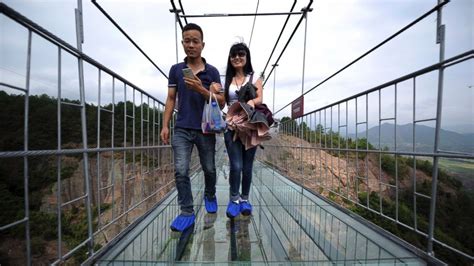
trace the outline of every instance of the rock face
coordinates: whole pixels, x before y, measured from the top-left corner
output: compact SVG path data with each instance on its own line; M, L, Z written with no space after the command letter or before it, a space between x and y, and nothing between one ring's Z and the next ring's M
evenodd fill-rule
M94 225L93 231L101 230L101 234L93 241L97 244L104 244L140 216L150 209L174 187L174 172L170 158L172 152L164 150L154 156L150 152L149 156L138 151L135 155L128 151L124 161L124 152L115 153L113 159L111 153L104 153L99 156L90 156L88 162L88 171L91 196L90 198ZM45 191L45 195L42 200L41 211L56 214L58 207L57 192L60 188L60 199L61 204L69 203L62 208L63 215L75 208L85 211L86 202L85 195L84 161L82 156L63 157L61 161L61 168L76 166L70 178L63 179L59 187L57 181L49 191Z
M320 149L319 144L310 143L299 138L286 135L279 135L268 142L269 145L265 146L264 159L297 182L316 192L328 197L331 191L337 192L354 201L358 201L358 193L374 191L382 195L389 193L387 187L379 185L380 183L389 184L394 179L380 169L378 160L374 161L377 157L363 153L356 154L353 152L331 152L326 150ZM277 145L277 147L270 145Z

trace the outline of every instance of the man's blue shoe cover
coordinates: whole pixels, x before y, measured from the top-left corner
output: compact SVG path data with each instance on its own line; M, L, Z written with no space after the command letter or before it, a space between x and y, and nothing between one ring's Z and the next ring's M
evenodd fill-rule
M172 229L170 230L182 232L195 223L195 214L189 215L180 214L175 218L170 227Z
M206 211L209 213L216 213L217 211L218 206L217 203L217 198L215 196L212 198L208 198L206 195L204 198Z

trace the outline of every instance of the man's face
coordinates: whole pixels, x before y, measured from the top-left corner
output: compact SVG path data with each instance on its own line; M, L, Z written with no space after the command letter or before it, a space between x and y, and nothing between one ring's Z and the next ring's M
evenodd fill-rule
M202 37L199 31L197 30L190 30L183 32L183 37L182 44L185 52L188 57L193 58L197 58L201 56L202 49L204 48L204 42L202 41Z

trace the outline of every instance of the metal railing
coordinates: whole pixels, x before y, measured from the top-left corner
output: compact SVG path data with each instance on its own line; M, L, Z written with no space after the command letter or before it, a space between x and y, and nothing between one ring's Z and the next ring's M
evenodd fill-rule
M11 217L2 216L0 231L3 246L8 240L16 244L16 256L9 256L10 262L21 264L51 263L58 264L65 262L79 263L84 259L93 255L96 250L122 233L131 224L153 208L174 186L174 168L171 146L163 144L160 139L161 124L163 119L164 104L122 77L1 2L0 11L8 21L23 26L27 33L27 61L24 87L0 81L0 89L5 92L4 99L21 99L23 103L21 119L17 121L23 130L7 126L1 128L2 134L10 135L14 132L21 132L18 137L18 145L0 150L0 162L3 170L10 164L22 164L20 172L1 172L3 180L12 180L21 175L23 182L13 181L22 185L23 193L16 193L11 205L1 211L5 213L13 213ZM57 95L43 97L31 94L31 76L32 46L35 41L46 42L57 50ZM76 77L79 84L79 100L65 99L63 93L67 89L61 80L67 70L62 65L67 56L75 59L79 70ZM31 132L32 128L47 128L55 123L57 128L51 131L52 135L39 134L45 144L39 145ZM85 86L83 63L88 64L97 76L91 78L98 86ZM49 252L47 262L37 254L38 245L54 247L55 252ZM70 142L70 136L65 133L72 125L81 140L75 143ZM38 209L37 197L32 198L32 194L44 194L49 202L42 202ZM41 110L31 105L33 101L50 107L53 112ZM38 111L49 117L49 121L35 121L34 117ZM97 94L97 102L86 102L86 94ZM193 155L191 171L198 170L198 162ZM29 184L43 183L37 191L32 191ZM45 227L50 231L47 237L36 229ZM22 204L21 210L11 209ZM173 130L174 116L170 125ZM42 172L35 168L46 169ZM18 117L13 113L9 117ZM68 260L77 255L75 260Z
M447 250L468 261L473 261L473 255L466 247L461 248L445 235L437 224L436 210L440 204L439 196L448 193L443 187L450 182L457 182L447 175L440 162L446 159L463 160L471 166L474 162L474 151L448 151L441 149L441 120L443 112L444 72L454 67L468 70L474 56L474 50L469 50L448 59L444 59L444 27L441 23L441 9L448 1L443 1L431 10L311 89L303 93L301 97L333 78L359 60L433 13L438 11L437 40L440 45L440 62L307 113L296 119L284 119L279 125L277 134L259 155L259 159L300 184L329 198L345 208L350 208L370 217L380 225L389 222L426 240L426 246L417 244L431 256L435 256L435 250L443 253ZM424 117L421 108L417 106L418 94L417 80L422 79L429 75L437 77L437 84L424 93L435 95L434 100L428 103L436 109L434 116ZM419 143L420 133L425 125L433 125L429 140L432 144L427 151ZM402 99L404 103L411 103L411 117L408 122L400 122L398 115L400 111ZM400 128L402 124L410 129L410 144L399 141ZM384 143L382 139L390 132L391 143ZM373 126L376 130L375 134L368 134ZM291 102L282 108L277 113L290 106ZM464 219L473 215L466 213ZM403 88L403 96L398 92Z
M32 168L47 162L54 162L53 171L42 176L54 175L53 196L49 214L53 214L56 231L53 238L56 251L49 263L60 264L75 255L92 256L97 248L127 230L128 225L144 216L173 186L173 166L171 146L161 144L159 136L164 106L161 102L72 46L0 2L0 12L10 20L24 27L28 33L27 65L24 87L0 81L0 87L21 94L23 115L20 145L13 149L1 149L0 162L6 165L13 161L21 163L21 171L14 174L23 178L23 211L19 217L13 216L0 222L0 234L2 241L16 240L20 236L24 263L34 264L35 235L31 233L37 218L31 215L32 205L30 186L33 172ZM279 125L278 133L259 155L259 159L300 184L321 194L347 208L358 208L415 233L428 241L425 250L433 257L435 248L447 249L462 257L472 261L472 254L451 244L436 233L436 215L437 197L441 192L440 185L439 161L446 158L467 160L470 165L474 159L473 153L446 152L439 148L440 128L443 100L443 71L453 66L464 66L474 58L472 50L444 60L444 43L440 49L440 59L438 63L308 113L296 120L289 120ZM36 97L31 94L31 50L34 35L57 48L58 81L57 94L51 99L55 102L56 128L57 143L52 146L38 146L33 142L29 131L34 121L29 118L35 113L30 103ZM400 149L397 139L399 87L410 83L413 116L410 122L412 135L410 148ZM431 92L437 96L433 104L437 111L434 117L420 119L416 105L417 93L417 78L430 73L438 74L438 86ZM80 100L76 101L62 98L62 57L71 56L77 60ZM81 141L81 147L64 142L66 109L79 111L78 123ZM90 89L98 94L97 104L87 102L85 96L89 89L84 83L83 62L90 64L97 72L97 87ZM417 128L424 123L435 123L432 151L420 150L417 141ZM382 125L388 122L392 123L393 143L387 147L382 141ZM366 55L379 47L379 45L315 86L312 90L329 80ZM373 144L369 135L369 122L375 119L378 133ZM81 221L82 235L73 239L71 223ZM111 95L108 101L103 89L104 76L111 80ZM393 106L392 115L385 115L386 93ZM440 11L447 1L443 1L419 19L423 19L432 13ZM428 157L431 174L423 174L421 168ZM394 37L418 22L417 20L390 38ZM12 128L1 128L2 132L18 132ZM194 157L192 170L198 169L198 163ZM23 230L22 234L8 234L13 230ZM439 16L439 31L445 32ZM82 166L70 173L71 165ZM378 111L371 113L368 109L375 106ZM391 165L392 172L388 174L387 165ZM278 64L278 59L267 78ZM349 128L356 128L352 135ZM405 216L408 207L410 216ZM40 193L48 192L45 187Z
M416 233L416 240L410 239L432 256L449 252L462 259L456 263L473 263L472 245L461 245L464 241L458 234L456 239L448 234L450 225L440 225L439 211L442 215L449 215L451 189L463 193L461 182L447 173L446 163L458 160L472 167L474 161L473 143L466 143L463 150L441 147L443 131L441 127L446 94L445 85L445 71L451 69L461 69L469 71L474 54L472 49L445 60L445 26L442 21L442 9L449 1L439 1L433 8L310 89L301 93L301 98L335 77L360 60L435 13L436 17L436 42L439 46L439 62L365 91L307 113L294 120L289 119L280 124L277 135L261 154L260 159L304 186L326 196L344 207L353 209L380 225L395 224L397 229ZM436 109L434 114L426 116L422 107L418 106L420 90L426 95L435 95L428 104ZM436 77L437 81L429 89L416 87L428 76ZM432 142L426 150L419 142L426 125L431 125L431 135L423 135L424 141ZM411 108L411 118L399 119L399 113L406 102ZM409 144L399 139L401 125L410 129ZM462 219L473 221L472 214L464 213ZM290 106L293 100L276 112L276 114ZM388 133L391 139L389 143L382 141ZM463 197L468 194L460 194L454 197ZM426 245L418 243L426 241Z

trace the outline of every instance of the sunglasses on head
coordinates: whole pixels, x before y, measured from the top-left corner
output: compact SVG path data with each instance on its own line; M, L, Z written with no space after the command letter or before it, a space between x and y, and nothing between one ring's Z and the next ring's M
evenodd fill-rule
M247 57L246 56L246 52L244 51L239 51L237 52L232 52L230 55L231 58L236 58L237 56L241 58Z

